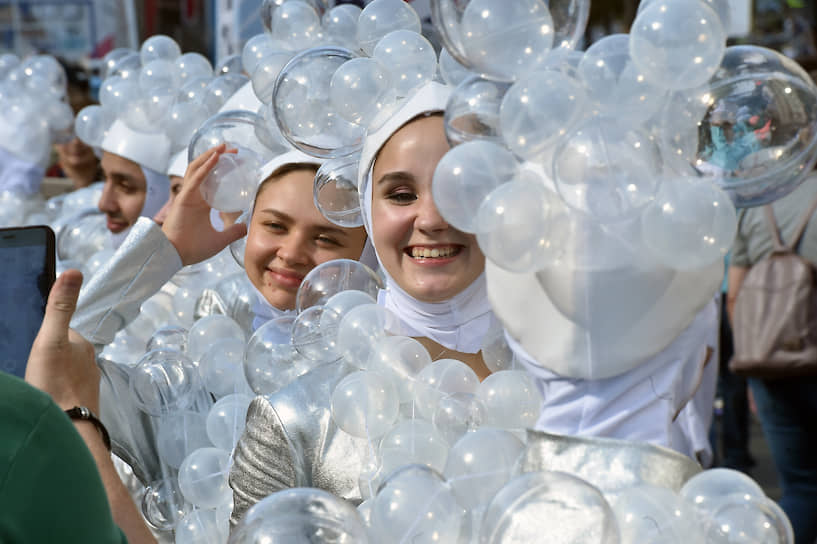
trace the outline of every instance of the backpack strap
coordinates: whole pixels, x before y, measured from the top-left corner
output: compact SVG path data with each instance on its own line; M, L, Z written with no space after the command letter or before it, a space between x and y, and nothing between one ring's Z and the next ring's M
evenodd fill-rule
M817 207L817 200L816 198L801 219L801 220L794 232L792 240L788 243L787 247L793 251L797 247L808 224Z
M773 251L778 252L784 251L786 248L781 238L780 233L775 220L773 208L772 208L771 204L766 204L764 208L765 215L769 229L772 235Z

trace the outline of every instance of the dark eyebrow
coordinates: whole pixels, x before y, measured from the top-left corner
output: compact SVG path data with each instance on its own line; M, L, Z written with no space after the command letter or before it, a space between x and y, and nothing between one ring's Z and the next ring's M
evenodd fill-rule
M259 210L262 213L264 213L278 217L281 220L287 222L291 222L293 221L292 217L280 211L270 208Z
M344 237L348 236L348 229L345 229L338 227L325 226L321 225L317 225L313 228L320 233L336 234ZM274 216L284 223L293 223L294 219L285 213L272 208L267 208L265 209L259 210L259 212Z
M403 171L396 171L394 172L389 172L383 175L377 182L378 185L388 182L414 182L416 179L414 175L409 172Z

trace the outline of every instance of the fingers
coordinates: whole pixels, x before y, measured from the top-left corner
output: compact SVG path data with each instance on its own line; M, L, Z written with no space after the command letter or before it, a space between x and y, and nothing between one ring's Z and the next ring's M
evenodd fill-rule
M236 149L227 149L227 145L223 143L203 153L192 162L189 165L185 175L185 182L183 187L183 191L188 193L197 190L217 163L220 156L225 153L237 153Z
M68 340L69 324L75 310L83 278L81 271L70 269L62 273L54 284L48 298L44 319L38 336L43 335L48 341L61 342Z
M218 236L220 245L224 247L241 238L247 234L247 226L242 223L238 223L229 227L221 232L215 231Z

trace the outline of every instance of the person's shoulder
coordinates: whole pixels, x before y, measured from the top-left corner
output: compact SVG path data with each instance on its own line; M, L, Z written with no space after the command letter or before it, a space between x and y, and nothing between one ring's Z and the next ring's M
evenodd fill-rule
M35 388L16 376L0 371L0 409L2 425L9 431L11 422L18 428L33 427L39 420L44 412L53 406L53 401L49 395ZM4 438L9 435L3 433Z

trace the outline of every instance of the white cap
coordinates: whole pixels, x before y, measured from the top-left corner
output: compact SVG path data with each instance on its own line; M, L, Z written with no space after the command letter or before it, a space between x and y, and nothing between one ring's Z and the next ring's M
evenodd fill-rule
M308 164L320 167L325 161L316 157L309 155L298 150L293 150L282 154L269 161L262 168L259 183L265 180L277 170L286 165L293 164Z
M148 133L136 131L128 127L125 122L117 118L106 133L100 146L103 150L120 156L158 172L166 172L171 153L171 142L164 133Z
M167 175L170 176L184 177L188 164L188 150L186 147L171 157L167 171Z

